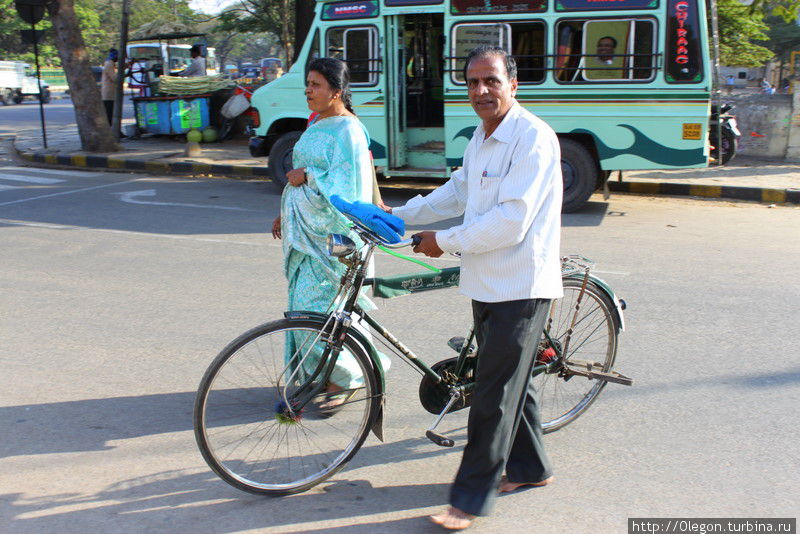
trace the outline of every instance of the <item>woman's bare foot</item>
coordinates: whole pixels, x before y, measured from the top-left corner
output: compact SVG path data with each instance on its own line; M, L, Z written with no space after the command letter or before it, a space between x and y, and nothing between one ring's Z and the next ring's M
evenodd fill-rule
M331 382L326 389L326 397L328 400L318 406L322 410L330 410L343 404L346 400L346 395L336 395L345 389Z
M509 493L526 486L533 487L539 487L546 486L554 480L554 477L552 476L539 482L533 483L517 483L509 481L507 477L503 476L501 479L498 489L499 494Z
M430 520L434 523L441 526L446 529L451 530L463 530L469 528L472 524L476 516L471 515L451 506L442 513L430 516Z

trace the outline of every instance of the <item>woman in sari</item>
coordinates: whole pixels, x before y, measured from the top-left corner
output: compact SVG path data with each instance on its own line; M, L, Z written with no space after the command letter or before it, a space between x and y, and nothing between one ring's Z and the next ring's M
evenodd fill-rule
M309 108L316 115L293 149L293 169L287 173L288 183L282 195L281 214L273 223L272 234L283 241L284 271L288 281L288 310L327 312L337 292L345 267L338 259L327 256L327 234L336 233L348 235L358 243L357 238L349 228L348 220L328 201L334 193L347 201L371 202L373 192L372 163L367 132L352 110L349 86L349 74L345 62L332 58L318 58L309 65L305 93ZM347 395L335 395L339 391L356 388L362 385L363 377L357 361L344 350L340 355L327 387L328 399L322 408L330 408L343 402ZM302 340L287 339L286 356L290 362ZM312 356L303 367L313 369L319 360ZM359 302L367 310L375 307L364 297ZM383 363L388 369L388 359Z

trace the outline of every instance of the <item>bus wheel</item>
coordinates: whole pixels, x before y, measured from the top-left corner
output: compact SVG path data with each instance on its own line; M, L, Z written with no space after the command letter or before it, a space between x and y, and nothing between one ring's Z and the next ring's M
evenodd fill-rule
M583 206L597 186L598 180L598 170L593 157L583 145L571 139L559 139L561 148L561 164L563 179L563 190L562 212L567 213L576 211Z
M279 187L282 188L287 184L287 172L293 169L292 157L293 155L293 147L303 132L293 131L282 135L274 144L269 152L268 163L268 169L271 180Z

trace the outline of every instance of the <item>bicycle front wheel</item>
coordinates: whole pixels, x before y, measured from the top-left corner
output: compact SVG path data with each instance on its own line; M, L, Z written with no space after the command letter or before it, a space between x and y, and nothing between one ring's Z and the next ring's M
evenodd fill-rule
M568 368L571 361L578 360L596 362L598 370L610 371L616 357L619 326L613 303L606 293L591 281L587 283L576 317L576 305L582 286L582 279L563 279L564 297L552 303L549 336L563 351L567 332L574 319L575 323L562 364ZM537 376L534 383L540 399L540 410L543 432L548 433L560 429L584 413L606 385L605 381L588 379L584 377L556 372L544 373Z
M231 485L247 492L277 496L303 492L335 474L350 460L364 442L378 413L380 390L372 363L358 344L348 335L328 383L321 383L325 374L314 374L314 369L325 369L319 356L329 354L328 334L321 331L321 324L313 321L284 319L260 326L247 332L229 344L211 364L201 381L195 404L194 421L195 436L203 457L214 472ZM305 395L316 390L315 396L301 407L297 403ZM334 395L330 393L332 382L342 389Z

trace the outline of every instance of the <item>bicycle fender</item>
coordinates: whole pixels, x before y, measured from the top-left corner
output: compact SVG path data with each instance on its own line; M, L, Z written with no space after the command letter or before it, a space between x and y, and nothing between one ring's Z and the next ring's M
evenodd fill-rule
M593 283L610 298L613 303L621 331L625 332L625 324L623 312L625 306L622 301L615 293L608 283L590 273L589 280ZM583 281L583 276L577 275L579 276L572 276L566 277L580 281Z
M373 371L378 380L380 401L377 413L373 424L371 430L380 441L384 441L382 425L383 425L383 417L385 393L385 382L384 371L379 357L375 348L358 329L350 327L347 335L365 352L373 366ZM286 311L284 314L285 318L292 320L303 320L317 322L323 327L329 316L323 313L311 311Z

